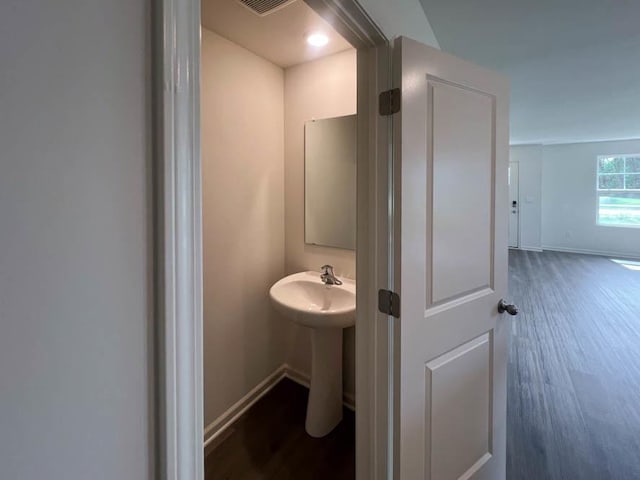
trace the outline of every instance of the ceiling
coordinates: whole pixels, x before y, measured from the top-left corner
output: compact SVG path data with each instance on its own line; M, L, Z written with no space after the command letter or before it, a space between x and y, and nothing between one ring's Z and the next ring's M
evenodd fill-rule
M635 138L640 137L640 0L421 0L426 13L442 50L503 73L511 79L511 144L542 143L566 143Z
M259 16L235 0L202 0L202 26L207 28L279 66L284 68L352 48L328 23L301 0L297 0L290 4L263 17ZM315 32L321 32L329 37L329 43L323 47L312 47L307 44L306 39L308 35Z

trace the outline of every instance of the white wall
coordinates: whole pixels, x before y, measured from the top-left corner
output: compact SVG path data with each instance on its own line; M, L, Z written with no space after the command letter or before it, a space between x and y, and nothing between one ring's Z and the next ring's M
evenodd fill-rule
M152 409L150 347L152 342L151 285L150 127L149 114L150 5L144 0L115 0L107 2L70 0L56 2L7 0L0 4L0 168L0 366L0 383L3 387L0 409L0 477L15 480L40 478L137 480L152 477ZM401 32L426 42L433 35L416 0L393 5L380 0L362 2L390 36Z
M150 128L150 5L144 0L81 1L7 0L0 3L0 468L0 479L137 480L153 478L152 420L154 396L152 390L152 234Z
M289 68L285 70L285 241L285 269L287 274L308 270L318 271L323 264L332 264L338 276L355 279L355 251L304 244L304 125L307 120L349 115L356 113L356 90L357 78L355 49L343 52ZM310 340L308 328L295 327L293 334L293 343L288 362L303 373L310 374ZM355 328L345 330L345 366L344 371L345 389L352 394L355 388Z
M434 47L439 48L438 42L430 25L424 10L418 0L359 0L359 2L388 38L392 39L400 35L409 37L413 39Z
M519 168L519 236L521 249L540 250L542 246L541 221L542 209L542 159L543 149L542 145L532 145L530 146L511 146L510 151L510 161L518 162Z
M268 294L270 286L284 275L284 73L282 69L208 30L202 29L201 116L202 120L204 300L204 360L205 426L210 424L286 361L286 330L292 327L272 310Z
M598 155L640 153L640 140L633 141L603 142L544 146L543 153L542 196L542 241L544 249L561 249L608 254L640 256L640 228L605 227L596 225L596 160Z

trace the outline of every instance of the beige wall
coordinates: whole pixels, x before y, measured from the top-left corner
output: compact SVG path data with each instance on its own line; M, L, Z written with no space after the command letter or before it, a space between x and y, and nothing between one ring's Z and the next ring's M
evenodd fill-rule
M209 424L285 362L285 344L289 323L278 318L272 310L268 295L269 287L284 274L284 129L283 92L284 78L282 69L203 28L202 37L202 138L203 184L204 320L204 361L205 425Z
M308 120L356 114L356 50L349 50L317 60L285 69L285 258L285 269L287 274L307 270L318 271L323 264L332 264L335 268L337 275L355 279L355 251L309 245L304 244L304 123ZM293 326L288 362L295 368L305 373L310 374L310 345L309 330ZM355 385L355 328L345 330L345 390L352 393Z
M141 480L154 478L153 409L153 328L152 197L150 27L150 2L143 0L116 0L105 2L29 0L0 1L0 478L10 480L56 479L75 480Z

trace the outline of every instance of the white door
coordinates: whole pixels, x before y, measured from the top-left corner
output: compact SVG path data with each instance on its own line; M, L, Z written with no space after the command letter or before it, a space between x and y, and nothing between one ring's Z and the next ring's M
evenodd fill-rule
M508 176L509 194L508 206L509 208L509 238L508 247L518 248L519 244L519 190L519 162L509 162Z
M498 312L497 305L507 290L508 82L501 76L409 39L401 38L394 46L397 87L401 87L401 111L394 116L395 134L395 169L396 235L395 250L396 286L400 294L400 318L395 321L394 392L394 471L396 480L422 479L441 480L468 479L504 480L506 465L506 389L507 333L505 320Z

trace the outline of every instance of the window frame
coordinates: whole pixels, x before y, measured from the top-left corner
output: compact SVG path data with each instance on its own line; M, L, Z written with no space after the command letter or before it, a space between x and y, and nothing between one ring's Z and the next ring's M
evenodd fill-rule
M640 172L628 173L624 172L626 164L626 160L629 158L640 158L640 153L631 153L629 154L607 154L597 155L596 160L595 178L596 190L596 207L595 211L596 221L596 225L602 227L625 228L631 228L636 229L640 228L640 224L635 225L627 224L620 224L602 223L600 220L600 198L608 194L624 192L636 193L640 198L640 188L626 188L626 175L636 175L640 176ZM625 162L622 173L600 173L600 161L604 158L622 158ZM623 188L618 188L600 189L600 179L601 175L622 175L623 179Z

